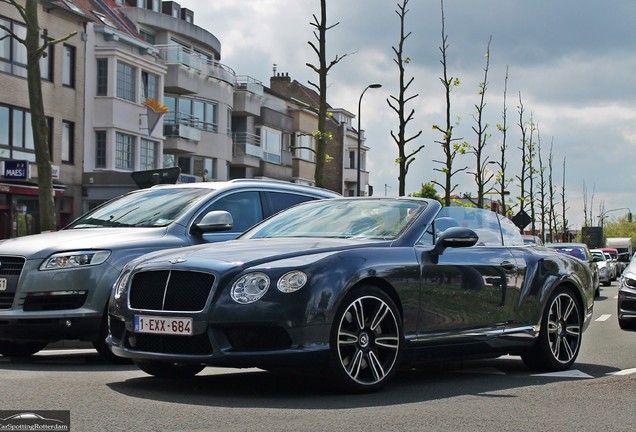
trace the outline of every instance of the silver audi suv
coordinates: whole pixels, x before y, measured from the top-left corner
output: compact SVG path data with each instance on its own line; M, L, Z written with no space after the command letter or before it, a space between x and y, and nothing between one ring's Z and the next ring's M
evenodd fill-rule
M106 312L110 291L123 266L133 258L157 250L232 239L251 226L276 212L301 202L340 196L332 191L281 181L240 179L224 182L206 182L156 186L131 192L108 202L82 216L60 231L9 239L0 241L0 354L7 356L29 356L44 348L49 343L64 340L91 341L100 354L115 359L104 341L108 333ZM229 212L233 220L231 225L218 224L219 218L214 216L217 209Z

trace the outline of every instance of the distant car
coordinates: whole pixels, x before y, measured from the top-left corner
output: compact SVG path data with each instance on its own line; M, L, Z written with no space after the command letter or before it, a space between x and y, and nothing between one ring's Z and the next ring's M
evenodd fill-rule
M112 356L104 341L107 335L106 308L112 286L124 265L133 258L157 250L232 239L264 218L292 205L306 201L340 196L334 192L287 182L243 179L225 182L204 182L156 186L131 192L107 203L82 216L60 231L8 239L0 242L0 354L7 356L28 356L44 348L48 343L63 340L91 341L97 350L106 357ZM209 218L221 209L233 215L234 224L229 230L210 223Z
M609 261L612 271L612 280L616 280L621 273L620 269L620 265L618 261L618 250L614 248L597 248L605 254L610 256Z
M600 296L600 275L598 266L594 260L587 245L583 243L547 243L545 246L549 248L554 249L558 252L572 256L573 256L586 263L589 267L593 276L593 287L596 297Z
M590 252L593 258L597 265L599 273L599 278L600 282L605 286L610 286L613 276L613 270L611 266L610 258L609 254L605 254L602 250L598 249L591 249Z
M636 330L636 258L633 258L629 263L619 279L619 284L617 304L617 310L618 322L621 329L626 330Z
M405 198L340 198L299 204L260 223L235 240L217 245L201 245L147 254L126 265L112 291L108 342L115 354L132 359L143 372L160 377L175 378L195 375L206 366L255 367L280 371L306 369L321 371L337 386L350 391L375 391L390 381L403 362L411 364L518 354L531 369L559 371L571 367L579 352L582 333L590 322L594 301L588 264L548 249L526 247L516 226L507 218L489 210L463 207L443 207L436 200Z
M533 235L522 235L523 240L525 245L526 244L532 244L541 246L544 244L540 237Z

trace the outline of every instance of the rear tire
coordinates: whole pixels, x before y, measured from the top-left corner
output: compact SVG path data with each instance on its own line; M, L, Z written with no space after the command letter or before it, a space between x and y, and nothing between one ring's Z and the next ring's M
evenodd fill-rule
M195 364L172 363L150 360L134 360L135 365L144 372L150 375L161 378L174 379L187 378L195 375L205 368L205 365Z
M550 298L543 313L539 337L532 348L520 356L529 369L535 370L558 371L569 369L575 361L581 346L582 329L583 319L579 303L571 290L566 288L557 288Z

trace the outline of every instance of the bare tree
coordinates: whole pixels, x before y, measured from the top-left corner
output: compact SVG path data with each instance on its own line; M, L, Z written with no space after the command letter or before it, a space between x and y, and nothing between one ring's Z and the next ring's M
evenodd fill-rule
M527 169L528 191L528 195L524 202L529 205L531 222L531 230L533 234L536 232L536 207L534 201L535 195L534 188L537 171L535 168L536 144L533 138L535 129L536 129L532 112L531 114L529 124L529 135L526 148L527 150L527 159L526 163Z
M553 178L553 159L554 155L553 150L553 140L552 138L548 160L548 169L549 173L548 180L548 186L549 190L548 194L549 210L549 241L554 241L558 232L557 225L556 202L556 189L554 185Z
M541 238L545 243L545 236L546 226L548 219L548 213L546 209L547 199L548 194L546 188L547 186L545 176L545 172L546 168L543 163L541 141L539 128L537 125L537 140L538 146L537 151L539 167L538 171L539 177L539 204L541 211L541 227L540 234Z
M444 128L434 124L433 129L441 132L443 137L441 141L434 141L440 144L445 156L444 160L434 160L433 162L442 165L442 168L434 168L434 170L444 174L445 179L443 184L435 180L432 182L441 187L444 193L444 204L449 207L451 203L451 194L457 186L452 184L452 177L459 172L467 170L467 167L456 169L453 168L453 163L457 155L465 153L467 145L464 143L457 143L462 138L453 138L453 129L451 113L451 91L460 84L459 79L448 76L447 59L447 37L445 33L445 18L444 13L443 0L441 0L442 43L440 50L442 57L440 61L443 67L443 75L440 79L445 89L446 111L446 124Z
M319 60L319 67L307 62L306 65L317 73L319 78L319 84L309 81L309 84L315 88L319 94L318 119L318 130L315 135L316 141L316 150L315 183L317 187L324 187L324 166L327 158L326 151L327 141L331 138L326 130L326 124L328 116L327 93L327 77L330 69L347 55L337 56L328 64L326 58L327 54L326 49L326 32L339 24L337 23L327 27L327 21L326 0L320 0L321 8L320 20L314 13L313 21L309 24L314 27L314 34L317 44L309 40L308 43L317 55Z
M479 89L478 93L480 98L479 104L474 105L476 113L473 116L476 122L476 126L471 127L477 136L476 143L470 147L469 152L475 156L475 172L468 172L473 175L477 188L477 200L476 205L479 209L484 207L484 194L493 188L486 190L487 185L496 175L486 168L489 163L489 156L484 155L487 140L490 136L487 132L488 124L484 122L483 118L486 105L485 100L485 96L488 85L488 75L490 59L490 48L492 35L488 42L487 48L485 56L486 60L486 64L484 70L484 80L479 85Z
M40 231L56 230L57 226L53 190L51 160L49 149L49 133L42 95L40 63L41 58L46 56L48 47L65 41L74 36L76 32L71 33L62 38L55 40L49 40L46 28L42 34L39 26L38 15L39 2L35 0L26 0L24 7L16 0L0 0L0 3L5 3L15 8L21 16L26 26L26 35L23 39L1 24L0 28L6 32L6 36L0 37L0 41L6 38L12 38L25 46L27 58L27 81L35 155L38 175L38 196L40 219Z
M400 19L400 40L397 48L393 47L392 48L396 56L394 60L399 70L399 93L397 97L391 95L387 102L390 107L398 114L399 126L397 137L392 130L391 135L398 148L398 157L396 161L399 166L399 173L398 177L399 187L399 196L405 196L406 178L410 164L415 160L415 155L426 146L421 146L407 154L406 146L411 141L417 138L422 134L422 130L407 138L406 133L407 125L413 118L415 110L411 109L410 113L406 116L406 104L413 99L419 96L418 94L407 97L406 92L414 79L412 76L406 83L405 72L405 66L410 62L410 58L404 56L404 44L412 32L405 33L405 16L408 11L407 7L409 0L403 0L402 5L398 5L396 12Z
M528 126L526 121L524 118L525 110L521 96L521 92L519 92L519 103L518 107L519 119L518 125L521 132L520 146L521 154L521 168L517 178L519 181L520 193L518 198L520 202L520 211L525 212L527 206L526 202L527 198L526 185L528 177Z
M503 96L503 100L502 123L497 125L497 129L502 133L502 142L500 148L500 158L497 164L499 169L495 179L497 185L499 189L499 194L502 207L502 214L506 215L508 211L506 204L506 197L510 192L506 190L513 180L506 177L507 163L506 155L507 151L507 134L508 130L507 117L507 86L509 74L508 73L508 67L506 67Z
M566 199L566 185L565 187L566 179L566 157L564 157L563 162L562 184L561 191L561 200L562 214L561 212L563 234L562 241L567 241L568 239L567 233L568 229L568 221L566 217L567 204Z

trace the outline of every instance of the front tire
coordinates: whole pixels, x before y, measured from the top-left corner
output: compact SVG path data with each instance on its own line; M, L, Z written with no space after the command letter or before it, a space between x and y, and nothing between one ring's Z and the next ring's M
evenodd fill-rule
M367 286L355 290L346 296L335 317L331 333L330 373L335 385L343 390L357 392L368 392L378 390L393 378L400 365L402 349L404 339L402 321L399 311L391 297L377 287Z
M20 342L0 341L0 355L8 357L29 357L46 347L49 344L45 342Z
M150 375L161 378L174 379L187 378L195 375L205 368L205 365L195 364L172 363L148 360L134 360L135 365L144 372Z
M532 348L521 356L525 364L530 368L534 370L561 371L570 368L578 355L581 345L583 317L578 301L570 289L559 288L551 295L543 314L539 337Z

